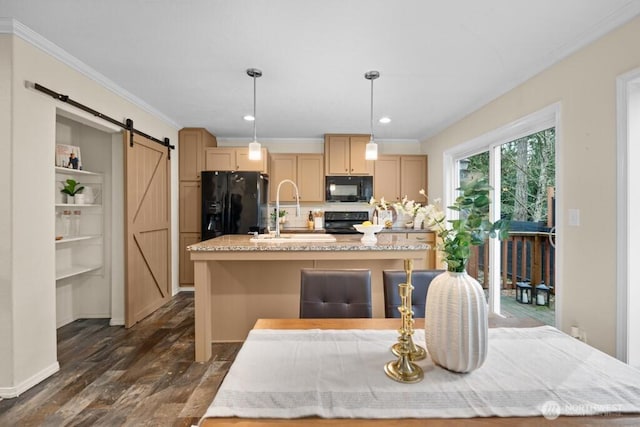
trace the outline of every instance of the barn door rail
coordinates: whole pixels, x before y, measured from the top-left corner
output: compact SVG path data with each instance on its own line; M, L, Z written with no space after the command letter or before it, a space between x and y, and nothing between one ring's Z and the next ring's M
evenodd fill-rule
M134 124L132 119L126 119L124 123L112 118L70 98L68 95L64 95L43 86L37 83L32 83L33 88L50 96L59 101L67 103L92 115L124 129L130 131L130 146L133 147L133 135L136 134L167 147L168 157L170 159L171 150L175 149L175 146L170 144L169 138L165 138L161 140L147 134L139 130L134 128Z

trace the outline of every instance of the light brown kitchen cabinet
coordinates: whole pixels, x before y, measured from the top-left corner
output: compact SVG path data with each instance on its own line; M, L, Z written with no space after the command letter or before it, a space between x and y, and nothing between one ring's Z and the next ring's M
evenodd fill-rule
M190 259L189 252L186 250L187 246L197 243L201 241L200 233L180 233L179 242L180 246L179 257L179 282L181 286L193 286L194 280L194 267L193 263Z
M203 154L205 148L217 146L217 141L215 136L211 134L203 128L184 128L179 131L179 179L195 181L200 180L200 173L204 168L204 158Z
M411 241L417 241L429 244L430 249L426 251L424 261L424 269L442 269L443 267L437 256L437 250L436 233L425 230L424 232L416 230L416 232L393 232L389 233L385 232L384 235L389 234L397 238L404 239Z
M212 171L254 171L267 173L267 167L268 163L267 159L268 155L266 148L261 148L262 156L261 160L249 160L248 155L248 147L219 147L215 148L210 148L205 150L205 170Z
M379 201L383 196L386 201L391 202L399 201L401 192L400 185L400 156L394 155L379 155L377 160L374 163L374 198Z
M405 195L411 200L424 204L426 200L420 193L421 189L427 190L428 171L427 167L428 161L428 157L424 155L381 155L374 163L374 197L377 199L384 197L386 201L393 202L401 200Z
M179 131L179 240L180 244L179 261L179 286L193 286L193 265L186 250L186 245L200 242L201 222L201 171L205 169L205 150L218 146L216 137L203 128L184 128Z
M200 181L181 181L179 185L179 227L181 233L201 233L201 185Z
M278 184L285 179L289 179L296 182L299 190L300 202L322 202L324 199L324 167L323 155L319 154L272 154L270 161L270 201L275 202ZM281 188L280 201L295 202L295 191L292 186L287 185Z
M373 161L365 159L366 144L370 141L370 135L356 135L326 134L324 146L325 154L325 169L326 175L373 175Z
M424 189L426 192L428 185L428 172L427 168L428 160L427 156L423 155L407 155L400 157L400 184L401 196L406 195L410 200L414 200L423 204L427 202L421 194L420 196L420 190Z

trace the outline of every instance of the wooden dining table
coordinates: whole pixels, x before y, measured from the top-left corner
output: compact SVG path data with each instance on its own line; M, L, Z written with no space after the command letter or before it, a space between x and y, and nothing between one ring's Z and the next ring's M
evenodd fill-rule
M287 419L259 418L218 417L202 419L199 425L203 427L215 427L226 426L269 427L298 425L339 426L349 427L354 426L374 426L407 427L428 426L432 427L461 425L466 426L522 426L529 427L549 425L588 426L640 426L640 414L614 415L580 416L561 416L553 420L542 417L488 417L466 418L403 418L399 419L323 418L316 417ZM258 319L253 329L290 330L323 329L328 330L391 330L399 328L399 319L371 318L367 319ZM543 326L538 320L530 318L526 319L506 318L495 316L489 316L489 328L505 327L523 328ZM415 328L424 328L424 319L415 319Z

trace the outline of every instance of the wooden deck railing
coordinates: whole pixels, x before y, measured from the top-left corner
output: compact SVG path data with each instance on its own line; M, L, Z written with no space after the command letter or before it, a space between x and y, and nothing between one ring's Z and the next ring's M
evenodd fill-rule
M527 281L534 286L542 282L551 287L555 288L555 270L554 249L549 240L550 232L510 232L508 239L501 242L501 288L506 289L515 288L516 282ZM486 288L488 284L485 279L489 274L489 264L485 261L489 259L488 244L472 248L472 254L467 269L468 273L474 277ZM552 237L556 236L551 232Z

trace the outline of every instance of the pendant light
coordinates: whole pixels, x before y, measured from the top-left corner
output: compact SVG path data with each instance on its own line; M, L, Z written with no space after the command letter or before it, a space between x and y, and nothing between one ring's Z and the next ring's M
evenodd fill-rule
M378 78L379 78L380 74L378 71L369 71L364 75L366 79L371 81L371 113L370 117L371 121L370 126L370 141L366 144L365 159L368 160L376 160L378 156L378 147L374 140L373 123L373 81Z
M248 156L249 160L261 160L261 144L257 141L256 126L256 78L262 77L262 71L255 68L251 68L246 70L248 75L253 78L253 141L249 145L249 152Z

